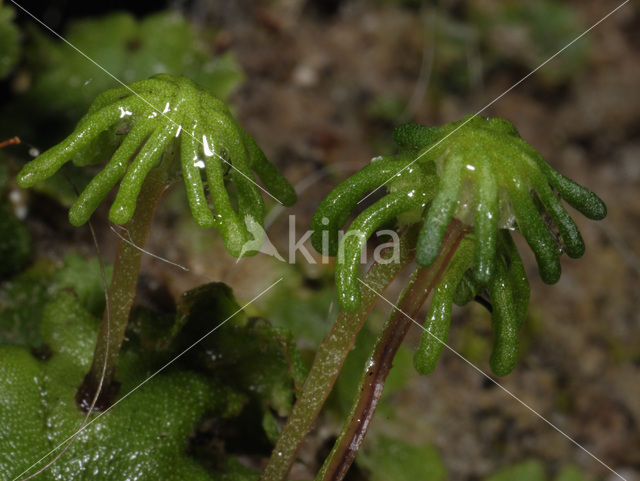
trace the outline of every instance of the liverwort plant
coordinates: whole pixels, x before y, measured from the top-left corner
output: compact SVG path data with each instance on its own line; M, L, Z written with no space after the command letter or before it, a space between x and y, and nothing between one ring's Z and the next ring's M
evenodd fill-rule
M71 207L68 220L75 226L84 224L113 187L120 181L119 189L109 212L109 220L127 227L130 242L120 240L108 295L108 300L91 368L78 394L79 404L87 408L102 384L101 404L107 404L115 392L114 373L135 293L141 258L140 247L144 246L159 198L167 187L181 175L183 179L192 215L198 225L203 228L214 227L220 231L226 249L235 257L256 252L243 252L242 247L253 238L251 226L264 224L264 206L260 189L253 179L255 171L268 193L284 205L292 205L296 199L295 191L252 139L236 121L225 104L186 78L163 74L104 92L96 98L73 132L65 139L26 165L18 175L19 186L29 187L51 176L70 160L81 166L108 161L104 167L88 184Z
M446 342L453 303L462 305L474 299L488 300L494 337L490 366L496 375L506 375L514 368L518 353L518 331L525 318L529 297L529 286L524 267L511 233L520 232L535 255L542 281L555 284L560 276L560 255L564 252L575 258L582 256L586 247L574 222L561 204L562 199L592 220L605 218L606 205L593 193L552 169L534 148L527 144L508 120L470 115L459 121L434 128L410 123L397 128L393 134L400 151L396 155L373 159L372 163L340 184L321 203L312 221L314 247L329 246L329 255L338 255L336 271L338 298L343 310L316 356L302 392L277 443L261 479L268 481L284 480L303 439L318 414L373 304L402 268L415 258L417 265L385 325L366 364L359 389L343 431L317 477L318 481L343 479L360 446L376 408L395 355L412 322L429 296L431 300L420 345L414 355L414 365L421 374L433 370ZM361 279L357 262L369 236L379 227L395 219L401 232L400 261L391 266L377 264ZM384 186L388 193L357 216L341 239L337 234L363 196Z

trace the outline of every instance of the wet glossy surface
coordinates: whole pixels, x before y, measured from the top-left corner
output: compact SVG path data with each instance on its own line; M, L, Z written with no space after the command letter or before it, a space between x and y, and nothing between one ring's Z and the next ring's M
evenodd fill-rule
M380 226L396 218L400 224L424 222L418 241L416 257L419 264L427 268L440 252L444 232L454 218L473 228L475 243L473 266L473 276L480 286L487 286L493 276L498 248L497 238L503 230L517 230L523 235L535 255L543 281L554 284L560 277L560 253L565 252L571 257L580 257L584 252L584 244L575 224L562 205L561 198L591 219L602 219L606 214L606 207L594 193L555 172L535 150L520 137L513 124L502 118L486 118L470 115L461 120L438 127L426 127L415 124L407 124L397 128L394 137L402 150L395 156L373 158L369 165L336 187L320 205L312 222L314 248L326 255L338 255L336 278L341 306L348 310L356 310L360 304L360 287L357 281L359 255L369 236ZM383 186L389 194L370 206L355 219L341 242L338 233L361 200ZM556 237L542 216L547 214L560 234Z
M511 236L513 231L520 231L535 254L542 279L549 284L560 278L560 256L563 251L572 257L580 257L584 251L584 244L575 224L562 205L562 198L589 218L600 219L606 215L606 207L595 194L555 172L530 145L524 142L511 122L500 118L486 119L473 115L440 127L428 127L412 124L397 127L394 136L402 151L394 156L373 158L369 165L336 187L321 203L312 221L314 247L325 255L337 255L336 282L340 304L346 311L356 311L361 306L360 259L368 238L379 228L397 218L397 225L423 223L416 245L416 261L427 269L441 252L445 233L454 218L469 228L469 233L460 245L436 285L420 346L415 355L415 367L424 374L433 370L447 340L453 302L464 304L484 293L488 294L494 334L491 368L495 374L504 375L514 369L518 354L518 331L525 317L529 298L529 285L521 259ZM383 186L388 193L358 215L340 239L339 231L362 199ZM548 222L542 219L546 214L560 234L556 236Z
M259 176L269 194L284 205L292 205L296 199L295 192L283 176L266 158L255 142L234 120L225 104L186 78L162 74L124 87L110 90L98 96L74 132L60 143L42 154L24 167L17 178L21 187L29 187L51 176L68 161L82 158L84 151L91 148L103 132L123 123L127 133L115 152L104 152L102 158L109 159L104 168L89 184L72 206L69 215L72 224L81 225L86 222L111 189L120 181L119 191L109 212L110 221L124 225L133 215L142 185L151 170L158 167L170 170L173 164L180 163L191 212L197 224L202 227L215 227L220 230L227 250L235 256L243 255L242 246L252 238L246 227L245 219L263 224L264 207L260 190L254 180L254 171ZM238 208L234 209L225 185L228 178L237 186ZM167 157L170 151L180 152L176 159ZM213 205L213 212L208 203L209 196ZM179 144L177 149L171 148L174 143Z

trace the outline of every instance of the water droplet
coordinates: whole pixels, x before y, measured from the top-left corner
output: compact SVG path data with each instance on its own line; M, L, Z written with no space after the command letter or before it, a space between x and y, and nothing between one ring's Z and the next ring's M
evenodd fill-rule
M204 134L202 137L202 143L205 156L210 157L215 155L211 149L208 142L207 138Z
M121 115L120 113L120 118L123 118L127 116L131 116L132 114L132 112L122 107L118 107L120 108Z

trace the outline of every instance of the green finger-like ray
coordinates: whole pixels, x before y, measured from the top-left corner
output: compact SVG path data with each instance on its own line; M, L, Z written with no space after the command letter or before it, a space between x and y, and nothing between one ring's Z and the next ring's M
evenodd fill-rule
M90 122L81 122L74 132L57 145L46 151L23 167L17 177L18 184L24 188L31 187L36 183L52 176L64 164L72 158L75 153L94 141L99 134L115 122L126 116L126 112L131 112L140 104L140 99L127 99L120 104L107 106L93 114Z
M489 159L483 158L476 165L476 180L477 202L474 223L474 227L476 234L476 244L474 256L474 266L473 271L475 280L482 286L487 284L491 276L495 255L498 226L499 209L498 204L499 194L497 180Z
M191 119L183 118L182 122L184 133L181 138L180 153L183 178L189 206L193 217L197 224L203 228L208 228L217 225L216 221L208 205L201 174L201 169L205 167L204 158L201 154L201 147L196 138L198 121Z
M69 217L71 224L78 226L84 224L91 216L99 204L120 179L124 176L131 158L155 128L154 123L146 119L136 124L127 135L102 171L97 174L89 183L70 208Z
M148 139L138 154L131 162L123 179L120 184L118 192L109 212L109 219L116 224L123 224L129 221L135 212L136 204L143 183L148 173L158 161L164 152L169 142L173 138L177 128L173 126L169 127L159 128L154 131Z
M561 237L563 241L565 250L570 257L575 258L579 258L584 254L585 248L584 242L580 233L574 221L560 203L549 186L548 181L541 172L533 166L528 169L529 175L537 195L559 231Z
M568 178L552 168L536 150L522 139L517 139L518 144L536 163L541 172L545 175L551 185L558 191L562 198L574 208L590 219L595 220L600 220L606 217L607 209L603 201L592 191Z
M127 122L132 122L137 121L140 117L145 116L149 108L148 104L142 98L131 95L118 102L112 103L98 109L90 114L88 113L81 118L73 132L82 131L88 128L94 128L99 132L103 131L120 121Z
M519 350L518 329L520 324L515 307L511 283L504 260L498 259L495 266L495 271L489 284L489 292L493 310L491 320L494 335L493 348L490 359L490 365L492 370L496 375L503 376L512 371L516 364Z
M518 228L531 248L536 258L542 280L549 285L558 281L561 271L558 247L548 229L540 217L539 213L534 204L529 191L529 186L526 179L521 179L517 169L509 162L504 162L503 166L506 186L518 224Z
M416 259L421 266L427 267L433 263L440 250L445 232L453 216L456 206L458 194L460 190L462 179L461 169L465 158L457 152L447 158L440 181L437 193L429 209L418 239Z
M88 110L81 120L87 118L103 108L132 95L130 91L124 87L119 88L110 89L97 96L90 105Z
M397 175L406 166L406 162L399 162L392 157L385 157L374 161L340 184L322 201L312 219L311 226L313 233L311 237L312 244L316 250L324 255L336 256L338 248L338 231L346 222L352 211L365 194L380 186L390 178ZM327 245L323 250L323 231L327 233Z
M177 86L177 92L174 99L180 107L182 132L181 130L180 157L184 183L191 212L194 219L200 227L207 228L219 225L208 204L207 197L203 183L202 174L205 168L205 150L202 143L205 139L202 135L205 123L201 116L201 95L202 91L189 80L184 78L176 80L164 73L156 77L160 79L166 76L168 81ZM206 155L212 155L209 151Z
M253 180L253 175L248 164L248 156L240 135L233 120L223 114L210 114L205 123L209 132L212 132L212 137L218 146L218 150L224 159L221 167L236 188L236 213L244 242L233 248L237 253L232 254L237 257L241 255L252 255L258 252L254 250L242 252L243 245L249 240L260 240L263 234L262 230L256 231L254 226L263 224L264 216L264 203L259 189Z
M263 152L252 137L247 134L240 126L239 128L243 142L249 155L250 166L257 174L268 192L276 198L279 202L285 206L291 206L296 203L297 197L296 192L288 181L276 167L268 160Z
M594 220L600 220L606 217L607 211L606 206L602 200L594 193L590 190L580 185L549 167L549 173L546 174L552 186L557 189L560 194L566 201L570 205L580 212L588 218Z
M210 113L216 112L221 113L227 116L231 116L231 113L227 105L221 100L213 96L203 89L198 89L200 90L198 99L202 109L203 109L202 113L206 119Z
M260 189L255 182L252 171L249 165L249 158L238 127L233 119L222 114L218 113L210 116L211 126L217 129L216 136L228 154L229 174L236 187L238 196L238 213L242 222L247 222L247 215L251 218L250 222L257 222L262 226L264 218L264 203Z
M246 229L233 208L224 181L224 164L220 145L208 128L206 131L200 130L196 138L202 139L203 144L205 169L209 191L215 212L215 216L225 247L234 257L239 257L243 246L248 239Z
M500 117L494 117L487 120L487 124L491 130L519 138L519 134L516 128L511 122L504 118Z
M161 108L161 105L156 105L151 101L159 99L158 90L162 91L167 90L161 80L153 78L132 82L126 88L125 86L108 90L102 93L96 97L90 106L86 115L90 115L114 102L120 101L130 96L140 96L156 108Z
M518 320L518 328L522 325L526 317L530 295L530 288L525 268L514 241L511 236L510 232L502 230L499 235L499 248L502 254L507 258L508 274L510 280L513 297L513 302L517 320Z
M429 200L425 192L413 188L391 193L367 208L352 222L347 233L342 239L338 251L338 261L336 269L336 284L338 289L340 306L347 311L352 312L360 307L360 298L359 267L362 250L366 244L367 240L379 226L387 222L403 212L420 206Z
M447 341L448 337L453 299L458 285L472 262L474 247L474 242L470 237L466 237L461 242L441 278L434 291L421 339L413 359L416 370L421 374L427 374L433 371Z
M402 149L421 149L432 144L438 140L440 128L436 127L429 127L410 122L396 127L393 132L393 141Z

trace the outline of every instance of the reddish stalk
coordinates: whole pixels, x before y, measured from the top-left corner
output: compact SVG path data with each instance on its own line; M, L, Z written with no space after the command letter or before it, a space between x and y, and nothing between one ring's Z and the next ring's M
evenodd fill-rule
M319 348L300 396L297 400L278 440L266 467L260 477L260 481L280 481L285 480L306 435L312 426L333 387L342 366L348 354L353 347L356 338L377 299L374 293L365 288L362 292L361 308L354 313L342 311L325 340ZM375 263L366 274L365 281L379 292L383 291L413 258L414 252L412 248L415 244L417 229L409 229L400 236L400 262Z
M393 360L413 321L408 316L415 318L449 263L459 243L467 232L466 226L454 220L447 231L440 254L431 266L425 269L419 268L415 273L414 279L402 294L397 308L393 311L382 332L366 365L361 382L358 397L354 403L348 420L316 479L324 481L339 481L343 479L352 463L361 445L382 395L384 384L392 366ZM377 296L380 291L364 279L364 282L371 287L363 289Z
M21 143L21 140L16 136L15 136L11 138L0 142L0 148L3 148L12 145L16 145Z

